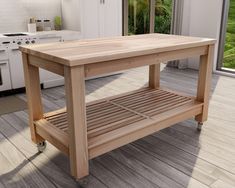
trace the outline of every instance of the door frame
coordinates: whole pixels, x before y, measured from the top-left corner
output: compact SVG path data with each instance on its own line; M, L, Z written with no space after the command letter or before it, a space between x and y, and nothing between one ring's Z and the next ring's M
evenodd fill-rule
M216 71L220 71L230 73L235 73L235 71L233 71L223 67L224 50L225 46L226 39L227 25L228 18L230 5L230 0L223 0L222 15L221 23L220 34L219 42L218 53L217 63L216 67Z
M221 21L220 36L219 42L218 57L216 69L219 70L221 70L223 66L223 60L222 62L224 55L224 48L226 36L227 24L229 8L229 0L223 0L222 17Z

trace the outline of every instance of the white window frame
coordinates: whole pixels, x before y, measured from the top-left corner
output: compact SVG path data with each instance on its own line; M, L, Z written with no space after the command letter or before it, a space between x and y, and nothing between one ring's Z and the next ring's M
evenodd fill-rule
M235 69L234 71L223 67L224 49L226 40L227 24L229 11L230 5L230 0L223 0L222 17L221 22L220 35L218 51L218 56L217 61L216 70L215 72L219 73L223 72L225 74L223 75L227 75L231 76L231 72L233 74L235 74Z

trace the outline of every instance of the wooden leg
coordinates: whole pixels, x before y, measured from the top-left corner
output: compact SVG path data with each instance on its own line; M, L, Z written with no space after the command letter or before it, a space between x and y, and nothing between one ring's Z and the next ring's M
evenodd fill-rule
M159 87L160 87L160 64L156 64L154 65L150 65L149 68L149 87L155 89Z
M66 96L67 108L68 120L69 142L69 149L70 163L71 173L76 179L80 179L85 176L89 174L88 154L87 131L86 116L85 93L85 85L84 70L84 66L78 66L76 67L65 67L65 82Z
M25 83L26 89L27 99L29 114L29 124L31 133L31 137L33 142L38 143L44 141L44 139L37 134L36 131L35 126L33 122L35 121L43 118L43 110L41 98L41 92L39 74L39 68L34 66L30 65L28 59L28 55L24 53L22 55L23 59L23 63L25 79Z
M197 97L197 101L203 102L204 103L203 108L203 112L197 116L196 115L195 120L201 123L207 120L208 114L209 97L210 93L211 85L212 69L214 56L214 45L210 45L208 50L208 54L200 57L199 77L198 80Z

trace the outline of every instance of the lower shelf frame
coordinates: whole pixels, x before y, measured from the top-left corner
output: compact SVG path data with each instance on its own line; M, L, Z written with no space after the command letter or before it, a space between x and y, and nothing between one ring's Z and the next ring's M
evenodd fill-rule
M86 104L88 133L88 151L89 159L91 159L122 146L149 135L180 122L201 114L203 109L203 103L196 101L194 97L187 96L164 88L155 89L143 88L138 90L119 95ZM66 108L44 114L44 118L34 122L37 134L52 144L65 154L69 155L69 145L68 143L69 133L66 114Z

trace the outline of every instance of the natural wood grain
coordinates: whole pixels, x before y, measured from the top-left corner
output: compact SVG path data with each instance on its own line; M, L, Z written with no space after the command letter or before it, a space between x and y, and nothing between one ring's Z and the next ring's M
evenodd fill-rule
M28 58L31 65L38 67L40 67L51 72L55 73L59 75L64 76L64 69L63 65L61 65L57 63L47 60L36 57L37 56L28 55Z
M160 87L160 64L156 64L158 65L150 65L149 68L149 87L155 89Z
M69 136L64 133L65 132L57 131L57 129L54 125L47 122L45 122L47 121L43 119L41 120L40 120L35 123L36 129L38 133L39 134L44 138L45 138L51 143L58 148L63 152L66 154L70 153L69 152L68 137ZM56 138L58 139L55 139Z
M128 36L116 37L83 41L77 41L60 43L52 44L43 44L24 46L20 47L20 51L39 57L62 64L66 65L73 66L85 64L108 61L119 59L155 54L168 51L180 50L203 46L214 44L216 40L202 38L179 36L172 35L154 34L144 34L146 35Z
M35 132L45 139L49 141L65 153L69 154L71 174L78 180L89 174L89 167L88 160L98 156L160 130L191 117L196 115L198 122L199 113L206 117L208 109L209 86L211 70L212 52L214 49L215 40L189 37L155 34L131 36L98 40L79 41L60 44L53 46L49 44L35 46L21 47L22 52L28 54L27 60L31 60L34 67L38 72L38 67L46 69L61 75L64 68L65 86L65 91L67 114L62 112L47 114L38 119L33 116L34 124L37 128ZM139 91L135 92L111 99L106 99L86 106L85 101L85 77L90 76L143 66L150 65L149 76L149 88L143 91ZM179 59L195 56L206 57L207 61L202 61L202 65L198 83L198 92L196 100L191 97L182 96L176 93L157 89L160 84L160 63L164 61ZM37 92L36 96L40 97L40 89L36 88L35 92ZM33 75L28 75L25 80L31 80ZM26 90L31 90L29 83ZM27 74L27 66L25 70Z
M195 117L196 120L200 122L203 122L207 120L208 114L209 97L211 85L211 80L214 55L214 45L210 45L208 50L208 54L203 56L202 55L200 60L199 75L198 81L197 96L197 100L202 102L204 103L203 110L202 114L198 116Z
M69 134L68 138L69 142L69 149L70 165L71 173L75 178L79 179L89 174L88 154L87 135L86 113L85 108L85 83L84 70L84 66L79 66L71 69L69 67L65 67L65 81L66 99L68 115L68 130Z
M35 121L43 118L43 112L41 98L40 80L39 75L39 68L31 65L30 64L28 57L28 55L24 53L22 53L23 62L24 70L25 81L27 97L27 100L29 112L29 124L31 132L31 137L33 142L37 143L45 139L43 139L43 138L36 133L35 127L33 122Z
M90 77L98 75L105 74L113 72L117 72L123 70L134 68L141 66L147 65L160 66L154 64L159 64L166 61L175 60L190 57L198 56L207 54L208 48L208 46L201 46L199 47L198 47L183 49L169 51L167 50L162 52L145 55L141 56L139 55L132 57L113 59L115 60L110 60L102 62L96 62L88 64L85 64L85 73L86 77Z
M186 108L189 115L191 109L195 108L193 113L197 114L201 112L201 104L194 102L194 99L190 97L181 96L177 94L162 90L145 88L140 90L136 93L135 91L129 92L125 95L124 94L105 100L106 99L87 105L87 131L89 154L89 158L92 158L101 154L103 154L102 144L110 143L106 151L110 151L112 147L111 142L118 142L115 139L119 140L119 144L114 147L119 147L123 145L122 140L125 144L129 138L132 139L131 137L128 137L132 130L137 132L132 136L136 138L140 132L144 133L143 129L153 125L157 127L153 129L150 129L148 134L152 131L154 132L161 129L166 126L164 122L168 117L174 114L176 122L178 117L179 118ZM68 125L66 109L63 109L48 113L44 115L44 119L35 122L36 127L48 141L52 141L56 146L67 154L68 154L69 127ZM100 148L94 156L92 153L93 147L97 147ZM125 99L135 96L135 100L127 100ZM117 138L112 138L112 133ZM121 137L126 136L126 141ZM109 111L105 110L109 107ZM116 136L118 132L119 136ZM164 124L162 128L162 124Z

